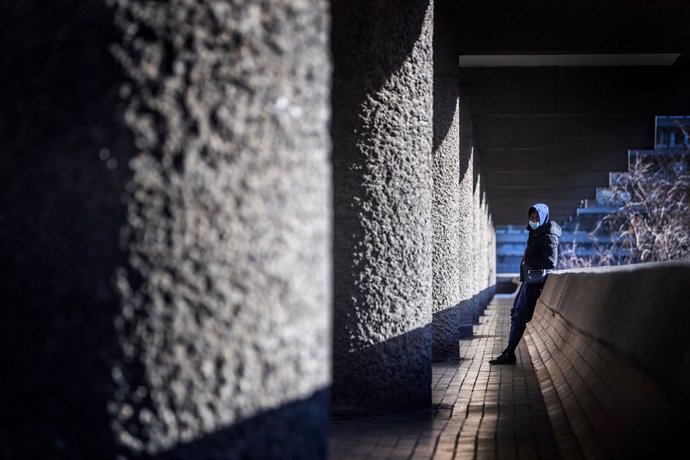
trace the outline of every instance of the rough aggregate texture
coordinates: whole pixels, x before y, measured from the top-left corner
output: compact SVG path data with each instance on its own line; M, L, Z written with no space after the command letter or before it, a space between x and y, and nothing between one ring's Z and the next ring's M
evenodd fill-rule
M29 459L190 458L241 458L249 454L262 458L324 458L326 450L330 375L331 283L331 203L328 124L330 75L327 4L318 0L263 4L258 2L57 0L50 1L1 2L2 57L0 70L3 107L0 113L2 268L0 334L8 354L0 387L1 457Z
M460 87L459 94L459 162L460 167L459 200L460 204L458 234L458 242L459 246L457 264L459 271L460 306L459 320L464 330L472 331L474 298L476 291L473 279L473 267L475 248L473 236L476 230L475 225L475 218L473 208L473 179L474 175L473 164L474 160L472 151L473 139L471 111L471 102L469 92L466 87Z
M431 354L432 224L432 3L425 0L405 2L405 7L380 1L336 2L332 2L334 77L333 97L334 187L334 363L333 406L336 411L370 410L430 405Z
M475 184L474 191L475 230L474 263L475 295L474 314L475 322L487 305L489 300L488 281L488 219L487 206L485 202L485 193L482 181L481 173L478 173L477 180Z
M454 357L458 354L458 342L460 338L460 256L460 188L458 83L456 78L435 76L434 97L433 203L433 303L432 308L433 358L438 359Z
M489 251L488 256L489 270L488 281L488 285L489 289L493 289L494 294L495 292L497 282L496 271L496 233L494 224L493 219L491 215L489 215L489 224L488 228L489 244L488 249ZM494 297L492 293L490 297Z
M492 236L492 230L490 226L490 217L488 205L486 198L486 193L484 190L482 194L481 217L482 226L481 241L481 283L482 288L481 309L482 312L490 302L491 298L492 287L490 279L490 251Z
M125 116L139 152L129 164L134 174L127 193L127 224L122 236L129 260L116 275L123 313L115 320L124 361L111 371L118 389L109 406L118 442L130 451L175 457L183 447L204 451L203 437L219 430L228 431L224 437L209 438L207 455L229 456L282 454L316 458L325 452L327 417L326 402L315 394L330 384L330 196L327 131L330 72L327 45L328 24L326 2L317 0L272 4L253 2L202 2L179 0L166 3L122 0L113 3L123 39L112 50L131 80L121 91L128 104ZM252 430L240 428L253 419L262 419ZM302 399L306 408L287 406ZM261 418L262 412L273 411L270 419Z

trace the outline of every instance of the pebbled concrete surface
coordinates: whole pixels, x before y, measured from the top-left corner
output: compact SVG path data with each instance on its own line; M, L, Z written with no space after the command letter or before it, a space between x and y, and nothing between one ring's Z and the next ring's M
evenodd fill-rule
M333 397L335 410L385 409L402 405L423 406L430 404L431 353L432 225L432 3L425 0L406 2L405 8L382 2L332 1L334 77L333 95L334 237L334 370Z
M9 306L2 309L3 349L11 351L1 384L2 451L12 458L115 458L116 452L128 457L185 458L277 457L279 452L301 458L320 458L325 454L330 380L331 282L330 88L329 21L327 2L316 0L269 6L258 2L136 1L2 2L3 79L2 142L2 296Z
M459 269L460 307L460 325L466 331L463 338L471 334L474 321L474 304L473 297L478 293L478 288L474 282L474 268L473 263L476 246L474 245L475 219L473 208L473 184L474 178L472 145L473 141L471 113L471 98L468 88L461 86L459 92L459 167L460 182L459 187L460 201L458 233L459 253L456 263Z
M459 144L459 125L458 86L457 79L452 77L435 76L434 99L433 204L433 304L432 308L433 316L432 330L433 338L433 359L457 358L460 335L461 313L460 305L461 297L461 267L461 244L460 240L461 210Z
M124 38L113 51L131 81L121 89L128 103L125 118L140 152L130 163L134 175L126 194L127 222L122 239L128 250L128 263L116 273L123 313L115 320L124 360L112 370L118 388L110 405L118 441L132 451L161 452L294 401L310 397L330 384L330 224L328 138L330 66L329 62L327 4L322 1L306 1L277 6L238 2L201 3L181 0L169 4L120 0L116 4L116 20ZM316 456L324 446L326 407L319 401L306 399L312 416L284 435L282 452ZM208 448L232 455L259 454L248 445L271 451L274 446L249 442L264 439L273 429L287 430L280 413L256 432L235 432Z

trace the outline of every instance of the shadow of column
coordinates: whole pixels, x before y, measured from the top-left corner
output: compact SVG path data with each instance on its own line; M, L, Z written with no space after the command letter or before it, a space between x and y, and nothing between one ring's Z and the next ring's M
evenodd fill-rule
M119 300L112 283L113 269L124 260L118 245L119 230L124 223L125 209L120 198L129 179L127 164L134 151L129 131L116 121L119 85L123 78L107 47L119 36L104 2L84 2L65 0L55 2L7 2L2 4L2 58L0 62L2 105L0 112L1 192L0 223L2 257L0 327L4 359L0 407L1 424L0 455L4 458L44 458L91 459L114 453L106 405L113 391L109 367L117 352L113 320L119 309Z

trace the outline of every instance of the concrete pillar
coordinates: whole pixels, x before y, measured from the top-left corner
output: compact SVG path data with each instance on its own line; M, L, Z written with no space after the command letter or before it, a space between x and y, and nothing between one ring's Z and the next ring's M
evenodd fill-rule
M478 269L480 301L478 308L478 315L482 314L486 304L486 293L485 291L487 284L487 229L485 195L482 181L480 177L478 202L479 204L479 223L478 227L479 233L479 245L477 249L479 260Z
M487 202L486 210L487 208L486 215L487 228L486 232L487 238L487 251L486 274L487 278L486 283L486 304L488 305L495 294L496 282L496 265L495 244L496 246L495 228L493 224L492 217L488 203Z
M457 79L450 76L435 76L434 95L433 204L433 315L432 329L433 337L433 356L434 360L452 359L458 357L460 333L460 259L460 196L459 127L458 98L459 87Z
M490 300L489 285L489 256L490 234L489 220L488 205L486 201L486 191L484 190L482 194L481 217L482 215L481 252L482 261L481 268L482 303L481 311L482 315Z
M471 279L472 301L471 299L472 319L473 324L478 324L478 317L477 313L479 302L479 295L480 291L478 270L479 266L479 256L478 251L479 245L480 231L478 195L477 189L479 180L479 171L478 152L474 146L470 147L471 155L472 174L471 187L471 201L470 205L471 215L471 254L472 268L470 273ZM466 125L473 127L470 113L470 122ZM472 133L472 144L474 144L474 136Z
M474 280L475 286L474 305L474 323L478 322L479 316L482 315L491 297L489 282L489 232L490 234L488 207L486 201L485 189L483 183L483 179L479 165L479 159L475 159L475 183L473 195L475 219L474 256ZM474 154L479 155L475 150Z
M471 97L468 86L460 86L460 114L459 121L460 139L459 162L460 168L459 181L460 206L458 231L459 235L459 249L458 258L456 262L459 268L459 285L460 297L459 310L460 334L461 338L471 337L473 333L473 310L475 290L475 284L473 279L475 246L474 245L474 236L476 231L473 204L473 183L474 179L473 158L473 133L471 117Z
M462 268L459 263L461 246L460 237L461 211L459 141L459 81L457 59L457 47L451 39L455 24L455 13L444 0L437 0L434 5L434 69L433 122L434 132L433 155L433 206L432 210L433 226L433 314L432 327L434 360L457 359L459 355L460 323L460 272Z
M492 224L490 208L487 200L485 207L486 223L486 289L485 287L486 293L485 302L487 306L495 293L495 284L494 263L495 258L492 253L495 242L495 231Z
M337 412L427 406L431 400L432 218L432 3L426 0L405 1L404 6L382 2L336 0L332 2L332 44L334 64L333 104L334 226L334 359L333 407Z
M459 357L458 339L472 335L471 288L467 282L468 271L472 270L471 257L472 251L470 237L472 216L468 209L472 199L472 170L469 162L471 143L471 129L470 117L470 102L466 87L463 95L458 83L457 46L452 39L457 23L456 4L438 0L435 4L434 39L434 195L433 211L434 235L433 260L433 356L435 360L455 359Z
M117 1L111 11L103 2L62 2L23 2L2 9L15 45L3 47L3 59L17 72L3 101L1 147L3 154L1 207L3 269L1 334L6 355L0 409L10 425L4 433L2 451L11 458L114 458L118 452L126 457L185 458L258 457L324 458L327 454L331 327L331 213L329 151L330 83L328 4L321 0L266 6L257 1L224 3Z

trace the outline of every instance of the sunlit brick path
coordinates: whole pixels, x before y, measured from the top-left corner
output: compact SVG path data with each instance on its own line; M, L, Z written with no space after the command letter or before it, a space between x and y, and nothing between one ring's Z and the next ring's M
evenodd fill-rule
M503 349L509 329L509 312L512 302L511 295L496 295L476 326L474 338L460 341L460 361L433 364L433 408L427 411L408 412L383 416L335 417L332 423L331 452L332 459L504 459L561 459L534 367L524 340L517 349L518 363L514 366L490 366L487 361Z

